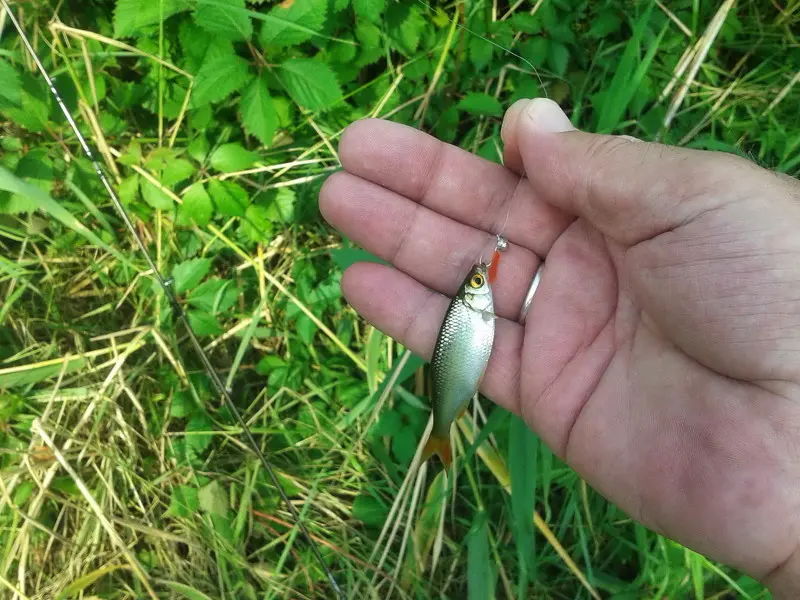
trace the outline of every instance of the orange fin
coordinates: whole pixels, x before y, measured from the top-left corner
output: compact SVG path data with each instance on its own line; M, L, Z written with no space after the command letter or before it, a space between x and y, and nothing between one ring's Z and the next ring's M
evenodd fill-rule
M452 461L452 457L449 437L440 436L433 434L431 434L422 452L421 462L424 462L430 458L433 454L437 454L439 456L446 468L449 468Z
M496 249L493 253L490 265L488 272L488 279L490 284L492 284L496 281L497 277L497 271L499 267L500 257L500 251Z

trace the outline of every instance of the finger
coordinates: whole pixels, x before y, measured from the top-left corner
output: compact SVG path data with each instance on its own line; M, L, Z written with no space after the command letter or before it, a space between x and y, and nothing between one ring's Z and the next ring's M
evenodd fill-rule
M327 221L350 239L408 274L426 286L450 297L454 296L472 266L482 257L485 262L490 261L496 241L494 236L446 217L393 192L348 173L339 172L328 178L320 192L320 210ZM510 243L501 258L497 280L493 285L496 312L506 318L517 319L526 293L540 260L532 251Z
M503 230L503 235L512 242L531 249L542 257L573 218L534 197L526 180L521 184L518 176L502 166L483 159L413 128L387 121L370 119L355 122L344 131L339 148L340 158L345 170L409 198L462 223L496 234Z
M501 135L504 145L504 165L520 175L525 175L523 160L520 151L520 147L517 138L517 126L520 116L524 114L531 102L531 99L521 99L512 104L505 113L501 129ZM575 129L563 113L559 111L556 123L552 123L548 128L552 131L565 131Z
M425 360L430 360L439 330L449 303L448 299L427 288L401 272L376 263L356 263L349 267L343 275L342 288L346 299L363 317L377 328ZM519 402L518 387L523 330L522 325L500 318L496 322L494 345L480 389L482 393L501 406L519 415Z
M720 194L719 189L727 189L732 172L756 168L752 163L733 155L672 147L646 142L635 142L619 136L589 134L575 130L557 104L549 100L535 98L518 114L513 132L506 135L518 152L536 194L561 209L587 219L605 234L622 243L632 245L689 222L698 216L755 190L735 190L735 194Z

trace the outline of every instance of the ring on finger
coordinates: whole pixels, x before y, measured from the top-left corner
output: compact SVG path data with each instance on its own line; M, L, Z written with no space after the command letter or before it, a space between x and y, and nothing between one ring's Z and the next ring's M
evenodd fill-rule
M545 262L543 260L538 267L530 286L523 304L519 318L519 322L524 325L525 323L527 314L534 295L540 283Z

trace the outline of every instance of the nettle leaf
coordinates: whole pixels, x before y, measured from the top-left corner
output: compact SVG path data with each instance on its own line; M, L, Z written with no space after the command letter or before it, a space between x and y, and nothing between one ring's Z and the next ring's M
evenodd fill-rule
M170 187L178 183L191 177L195 172L195 168L187 159L175 158L166 162L161 173L161 182L165 185Z
M164 20L183 11L189 10L191 5L189 0L117 0L114 16L114 31L115 37L123 37L130 36L150 26L158 24L163 16Z
M474 35L469 41L469 52L470 58L475 68L479 70L484 68L489 64L493 56L494 46L485 40Z
M188 313L188 318L192 328L198 336L202 336L217 335L222 334L223 330L216 317L204 311L198 310L190 310Z
M352 0L353 7L357 15L373 22L378 20L386 7L386 0Z
M140 185L140 177L137 172L122 180L119 186L119 196L121 201L125 204L129 204L133 202L137 199L137 195Z
M212 2L208 0L197 0L198 4L194 16L195 22L201 27L212 34L221 36L231 40L250 40L253 33L253 25L245 5L245 0L216 0Z
M426 25L426 20L420 13L415 6L399 3L394 3L389 6L385 17L387 34L393 37L399 46L399 49L407 55L414 53L419 45L421 34Z
M288 188L279 188L276 197L266 211L266 217L273 222L282 222L287 223L292 221L294 217L294 208L296 200L296 195L294 191Z
M198 498L200 509L206 512L220 516L225 516L229 508L228 499L224 489L218 481L214 480L199 490Z
M466 95L457 105L458 109L471 114L481 116L493 116L497 117L502 116L503 112L502 106L498 100L492 96L484 93L475 93L473 92Z
M551 39L549 46L548 59L548 63L550 67L557 75L562 76L566 73L569 59L569 49L565 44Z
M205 135L200 134L189 143L187 150L189 156L196 161L200 163L204 162L208 154L210 148L210 144L205 136Z
M192 306L208 313L213 314L225 311L234 305L239 294L240 290L233 285L232 281L221 279L210 279L196 287L190 294L187 300Z
M0 97L10 102L15 105L21 105L22 86L18 74L12 65L4 59L0 59Z
M198 107L223 100L246 84L250 77L248 62L236 55L222 54L217 56L206 57L196 77L194 91L192 95L192 102L194 107Z
M278 123L278 117L267 85L266 78L262 75L253 81L243 93L241 101L242 124L247 132L256 137L265 145L271 145Z
M360 67L366 66L374 63L382 57L384 51L381 42L381 31L379 27L369 22L360 21L357 25L355 33L356 37L360 43L361 52L357 61L356 65Z
M258 158L257 154L246 149L240 143L228 143L220 146L213 152L210 158L210 163L213 168L220 171L228 173L244 170L250 168Z
M175 290L178 295L190 289L195 288L208 273L212 263L211 259L197 258L185 261L175 266L172 271L172 276L174 280Z
M182 225L189 225L193 222L200 226L208 225L213 213L213 204L211 198L205 189L202 183L196 182L186 189L182 198L183 202L178 210L177 224Z
M142 196L147 203L154 208L164 210L168 210L172 208L174 203L172 198L159 188L148 180L141 177L140 186Z
M172 488L169 510L165 513L169 516L186 517L193 517L199 507L198 489L182 485Z
M269 215L269 208L258 204L254 204L247 207L246 212L245 219L242 223L242 232L250 242L259 242L269 240L273 233L273 225Z
M327 0L296 0L291 3L283 3L274 7L268 14L271 19L265 21L261 29L260 38L263 45L290 46L300 44L314 37L314 33L321 30L325 21L327 9ZM293 24L302 27L292 27Z
M283 61L280 66L283 82L292 99L300 106L313 111L329 108L338 102L342 97L342 91L334 73L327 65L316 60L304 58L294 58Z
M234 182L226 181L211 180L208 185L208 191L216 206L217 212L222 215L227 216L241 217L245 215L245 212L249 203L249 197L246 190Z

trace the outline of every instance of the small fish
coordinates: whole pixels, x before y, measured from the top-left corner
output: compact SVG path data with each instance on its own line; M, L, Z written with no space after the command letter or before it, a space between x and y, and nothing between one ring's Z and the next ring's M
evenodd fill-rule
M446 468L450 466L452 458L450 443L450 425L464 413L470 400L478 389L483 378L493 346L495 327L495 318L492 292L487 265L480 263L474 265L450 304L439 332L431 363L433 426L430 436L423 450L422 458L423 462L435 454L439 455Z

